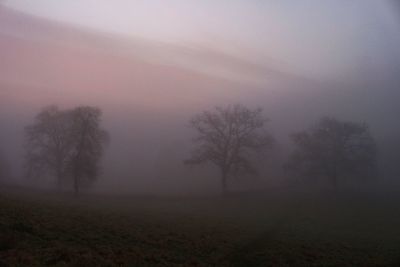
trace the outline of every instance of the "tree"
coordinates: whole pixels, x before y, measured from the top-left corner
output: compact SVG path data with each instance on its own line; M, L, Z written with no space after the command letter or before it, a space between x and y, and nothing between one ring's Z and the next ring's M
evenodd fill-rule
M359 177L364 178L376 175L376 158L377 154L375 141L371 135L367 125L353 122L343 122L333 118L323 117L311 130L296 133L291 136L295 146L295 150L291 156L286 167L292 173L305 177L325 177L330 181L335 189L338 187L339 180L346 178L354 178Z
M38 177L47 175L56 176L57 185L60 187L66 174L66 166L73 143L70 136L71 119L70 114L66 111L62 111L56 106L50 106L45 108L37 115L33 124L25 127L25 135L26 139L25 146L25 164L28 177Z
M103 147L108 141L108 134L100 128L100 122L101 112L98 108L88 107L80 107L69 110L61 110L55 106L51 106L44 109L37 115L33 124L25 128L26 140L26 149L25 160L28 176L48 176L55 177L59 187L65 182L69 180L73 182L75 194L77 194L84 178L88 180L92 181L97 177L99 168L99 162L103 153Z
M80 186L85 178L89 182L96 180L99 172L99 163L103 153L104 144L108 143L109 139L108 133L100 127L101 109L90 107L79 107L71 111L72 119L71 136L73 141L73 145L69 160L69 169L73 176L73 182L75 194L78 194Z
M196 147L191 156L185 163L195 165L210 162L219 168L221 176L221 184L223 193L227 192L227 181L232 174L244 174L255 173L255 170L251 163L251 156L259 153L270 147L273 142L272 137L265 131L264 126L267 120L262 115L262 111L260 108L252 110L242 105L235 105L224 107L217 107L211 111L205 111L197 115L191 120L190 125L198 134L194 141Z

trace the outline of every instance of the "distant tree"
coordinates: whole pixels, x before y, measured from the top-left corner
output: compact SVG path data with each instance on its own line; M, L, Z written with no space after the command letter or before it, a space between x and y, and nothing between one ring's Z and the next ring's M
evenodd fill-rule
M45 108L37 115L33 124L25 127L25 136L26 140L25 145L25 164L28 177L38 177L48 175L55 176L58 186L60 186L66 174L67 161L69 160L70 152L73 144L70 131L71 125L71 115L66 111L62 111L56 106L50 106Z
M197 136L194 141L196 147L189 159L184 161L187 164L200 164L210 162L219 168L221 176L221 184L223 193L227 192L227 181L232 174L244 174L255 173L255 170L251 163L251 158L252 154L258 153L270 148L273 142L272 136L265 131L264 126L267 121L262 115L262 110L259 108L253 110L241 105L234 105L225 107L218 107L211 111L205 111L195 116L190 123L191 127L196 130Z
M377 154L375 141L370 133L367 125L353 122L343 122L333 118L323 117L311 130L296 133L291 136L295 146L295 149L289 160L286 167L292 174L309 177L324 177L328 179L336 189L340 180L345 178L349 179L359 177L363 178L375 176L376 172L376 158Z
M97 177L99 166L99 161L102 155L104 145L108 140L108 136L106 132L100 128L100 122L101 112L98 108L88 107L80 107L70 110L61 110L55 106L51 106L45 108L37 115L33 124L25 128L26 139L25 146L25 164L28 176L51 176L55 177L59 188L65 180L72 180L76 195L79 191L79 187L83 179L93 180Z
M100 128L101 110L97 108L89 107L79 107L71 111L72 120L71 135L71 139L73 140L73 144L68 163L69 169L73 177L73 181L75 194L78 194L81 185L84 179L89 182L96 180L99 172L99 163L103 154L104 146L110 140L107 132Z

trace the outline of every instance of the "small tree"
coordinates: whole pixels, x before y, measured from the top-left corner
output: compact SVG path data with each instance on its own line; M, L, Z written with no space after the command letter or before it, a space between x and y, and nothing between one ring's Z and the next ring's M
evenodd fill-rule
M373 138L370 133L367 125L353 122L345 122L339 121L333 118L324 117L309 131L305 131L293 134L292 139L295 145L295 149L288 162L287 169L296 175L312 177L326 177L336 189L341 178L349 178L373 176L376 174L376 146Z
M106 132L100 128L100 122L101 112L98 108L88 107L80 107L70 110L60 110L57 106L52 106L44 109L37 115L33 124L25 128L26 138L26 149L25 160L28 176L55 176L59 187L60 187L63 181L72 180L76 195L84 178L91 182L97 177L99 168L99 162L103 152L104 145L108 140L108 136Z
M224 107L218 107L211 111L205 111L195 116L190 123L191 127L195 129L198 135L194 140L196 148L192 153L191 158L185 161L186 164L200 164L210 162L219 168L221 175L221 184L223 193L227 192L227 182L230 176L235 173L247 174L256 172L250 160L252 154L261 152L268 148L272 145L273 141L272 137L264 130L264 126L267 120L262 115L262 111L260 108L252 110L240 105Z

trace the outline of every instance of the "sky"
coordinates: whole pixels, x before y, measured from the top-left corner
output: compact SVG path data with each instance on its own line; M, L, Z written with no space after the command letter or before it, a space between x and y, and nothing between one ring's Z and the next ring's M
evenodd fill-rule
M210 0L199 1L195 0L138 0L134 1L122 0L113 1L99 0L63 1L41 0L6 0L5 5L40 16L106 32L165 42L215 48L253 60L262 62L284 70L294 72L317 79L322 78L341 77L364 63L366 56L377 64L383 64L380 59L400 45L398 13L392 1L360 0L341 1L333 0L322 1L314 0L293 1L227 0L214 1Z
M396 0L304 0L300 1L282 0L263 1L259 0L134 0L81 0L77 1L51 0L2 0L0 4L0 122L0 150L10 159L17 174L22 164L23 129L44 106L54 104L64 108L86 105L98 106L103 110L104 127L109 130L112 140L106 155L105 176L128 181L157 181L157 172L162 173L157 164L185 176L186 170L182 170L182 161L190 143L192 133L187 128L188 121L197 112L217 106L239 103L252 107L261 106L270 121L268 126L281 144L287 142L289 134L309 126L321 116L328 115L342 119L368 122L375 136L389 143L400 131L396 115L400 112L398 101L400 97L400 5L396 5ZM165 178L175 176L164 174Z

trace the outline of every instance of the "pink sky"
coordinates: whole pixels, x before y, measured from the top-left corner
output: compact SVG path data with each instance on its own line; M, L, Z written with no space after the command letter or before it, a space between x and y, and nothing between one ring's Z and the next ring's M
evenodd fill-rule
M140 169L144 162L151 163L163 144L179 138L186 131L185 124L194 113L214 106L240 102L250 106L261 105L271 119L271 124L282 131L290 132L325 114L353 114L357 120L372 117L365 111L372 106L373 115L390 106L386 97L376 97L378 91L386 86L391 90L399 83L384 84L385 75L396 72L393 67L400 61L399 17L389 0L306 0L302 1L212 0L139 0L135 1L83 0L76 1L34 0L5 0L0 6L0 118L7 122L3 133L19 140L7 143L7 150L19 157L15 144L21 144L22 129L43 106L54 104L66 107L82 104L98 106L104 110L105 126L110 129L113 138L111 156L119 154L114 160L116 170L133 168L133 162ZM148 160L141 155L144 150L148 151ZM391 93L388 100L398 101Z
M5 2L7 7L0 7L0 28L1 50L0 81L3 85L0 92L3 102L10 103L9 99L37 106L49 103L112 105L120 107L132 106L150 109L202 106L224 102L230 102L282 90L290 91L297 90L301 82L353 76L360 67L386 64L387 56L393 57L395 44L400 44L400 37L394 33L398 28L397 18L388 1L359 0L350 2L330 1L321 2L308 0L301 4L286 1L268 4L256 1L190 1L175 0L166 2L158 0L144 1L83 1L15 0Z
M2 64L0 66L1 100L4 104L16 102L25 105L38 107L53 103L70 105L83 104L118 107L143 108L149 110L190 107L221 102L238 101L243 94L243 89L258 91L263 83L277 84L285 80L296 79L291 75L226 53L222 51L201 47L172 44L100 33L54 22L41 18L37 18L0 6L0 40Z
M6 0L6 5L43 17L74 24L80 27L84 27L110 33L165 42L211 47L229 53L234 53L253 61L261 62L286 71L299 73L308 77L328 77L345 74L358 66L359 59L370 54L379 56L381 47L388 40L379 40L378 47L370 46L372 36L384 31L385 37L379 36L380 39L392 38L398 31L398 15L391 0L362 0L346 1L328 0L324 1L306 0L300 2L287 0L275 1L239 0L204 1L190 0L139 0L135 1L123 0L112 1L102 0L61 1L45 0ZM399 37L395 38L397 43L400 43Z

